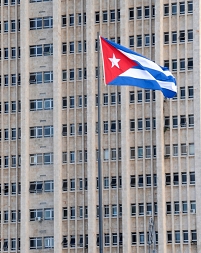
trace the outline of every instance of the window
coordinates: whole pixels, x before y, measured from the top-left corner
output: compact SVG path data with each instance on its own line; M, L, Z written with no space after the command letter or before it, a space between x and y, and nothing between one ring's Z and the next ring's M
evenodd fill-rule
M30 127L30 138L41 138L42 136L42 127Z
M186 119L185 115L181 115L180 118L180 124L182 128L185 127L186 127Z
M193 184L194 186L195 182L195 172L190 172L190 184L192 185Z
M186 155L187 153L187 151L186 144L181 144L181 155Z
M111 121L111 132L116 132L116 121Z
M108 177L104 177L104 189L109 189L109 178Z
M111 160L116 160L116 149L111 149Z
M4 140L9 140L9 133L8 129L4 129Z
M130 103L134 103L135 95L134 97L134 92L131 91L130 94Z
M44 248L54 248L54 237L44 237Z
M169 68L169 60L164 60L164 67Z
M44 72L43 75L44 83L48 83L53 82L53 72L51 71L46 71L48 72Z
M111 186L112 188L116 188L117 186L117 182L116 177L112 177L111 182Z
M47 192L53 192L54 190L54 181L52 180L50 181L44 181L44 191Z
M164 16L169 16L169 4L164 4Z
M99 12L95 12L95 23L99 23L100 21L100 17Z
M150 102L150 91L149 90L145 90L145 102Z
M178 144L173 144L173 156L178 156Z
M32 18L34 19L30 19L30 30L42 29L42 18Z
M180 59L180 68L181 72L183 70L185 70L185 59Z
M109 205L104 205L104 217L109 217Z
M130 147L130 159L135 159L135 148L134 147Z
M180 231L175 231L175 243L180 243Z
M115 10L110 10L110 22L114 22L115 20Z
M104 121L103 124L104 133L108 133L108 121Z
M103 11L103 22L107 22L108 21L107 12L108 11Z
M44 126L44 137L53 137L53 126Z
M185 99L185 87L180 87L180 99Z
M167 243L172 243L172 231L167 231Z
M194 125L194 115L189 115L188 117L189 123L189 127L193 127Z
M44 48L43 53L44 56L52 55L53 53L53 44L44 44Z
M177 128L178 126L178 117L177 116L173 116L173 128Z
M67 191L68 187L67 186L67 180L65 178L63 181L62 189L63 191Z
M11 167L16 168L16 156L14 155L12 156L11 157Z
M180 7L179 5L180 9L180 14L185 14L185 2L180 2Z
M4 48L4 59L8 59L8 48Z
M53 164L53 153L44 153L43 157L44 159L44 165Z
M11 49L11 58L14 59L16 58L16 49L17 48L13 47Z
M140 240L140 243L141 245L144 244L144 232L140 232L139 235L140 239L139 237Z
M116 217L117 215L117 205L112 205L112 217Z
M113 245L117 245L118 238L117 237L117 233L112 233L112 243Z
M165 157L169 157L170 155L170 145L165 145Z
M143 187L143 175L139 175L138 178L138 185L139 187Z
M166 212L167 214L171 214L171 210L172 210L171 206L171 202L166 202Z
M172 15L176 15L177 13L177 3L172 3Z
M170 126L170 120L169 116L166 116L164 120L164 124L165 128L169 128Z
M74 101L74 96L70 96L70 108L74 108L74 104L75 106Z
M70 81L74 80L74 69L70 69L70 75L69 73L70 79Z
M136 176L132 175L130 177L130 185L131 187L135 187L135 177Z
M172 62L172 71L176 71L177 69L177 60L173 59Z
M138 103L142 102L142 91L138 91L137 94Z
M172 31L172 43L177 43L177 32L176 31Z
M139 132L141 130L143 130L143 123L142 119L138 119L138 128Z
M166 173L165 177L166 175L166 185L170 185L171 183L171 175L168 173Z
M193 68L193 58L188 58L188 70L192 70Z
M105 246L109 246L110 244L110 238L109 234L105 234Z
M142 35L137 35L137 47L141 47L142 45Z
M16 250L16 239L15 238L11 238L11 249L12 251Z
M145 128L146 130L150 130L150 118L145 118Z
M44 17L43 20L43 27L44 29L48 28L52 28L53 26L53 17Z
M191 230L191 242L195 243L196 241L197 243L197 234L196 230Z
M134 131L135 129L135 120L134 119L130 119L130 131Z
M182 172L182 184L187 184L187 176L186 172Z
M173 181L174 185L178 185L179 183L179 177L178 173L173 173Z
M11 128L11 140L16 140L16 128Z
M149 174L150 175L146 175L146 186L151 186L151 175Z
M187 2L188 8L188 13L193 13L193 1L189 1Z
M69 24L70 26L74 26L74 14L70 14L69 17Z
M190 201L190 211L191 213L195 213L196 211L196 202L194 201Z
M4 21L4 31L5 33L8 32L8 21Z
M111 93L111 105L117 104L116 103L116 94L115 93Z
M108 105L108 94L103 94L103 105Z
M134 8L129 8L129 20L133 20L134 18Z
M142 17L142 8L141 7L137 7L137 19L141 19Z
M37 181L35 182L30 182L30 188L29 189L30 193L41 193L43 189L43 182L41 181Z
M75 190L75 179L71 179L70 182L70 190L73 191Z
M182 201L182 211L183 213L187 213L188 209L187 205L187 201Z
M174 214L179 214L179 202L174 202Z
M164 35L164 44L168 44L169 42L169 32L165 32Z
M194 90L193 86L189 86L188 89L188 98L193 98L194 96Z
M189 155L194 155L195 154L194 149L194 143L189 143Z
M189 43L191 41L193 41L193 30L188 30L188 39Z
M143 158L143 147L138 147L138 158Z
M149 18L150 16L149 6L145 6L144 9L144 16L145 18Z
M42 237L37 237L35 238L30 238L30 249L42 249Z
M147 158L151 158L151 146L145 146L145 157Z
M42 45L38 45L36 46L31 46L29 47L30 53L30 57L42 56L43 55L42 52Z
M30 79L29 80L30 84L38 84L42 83L42 72L33 72L35 73L30 73Z

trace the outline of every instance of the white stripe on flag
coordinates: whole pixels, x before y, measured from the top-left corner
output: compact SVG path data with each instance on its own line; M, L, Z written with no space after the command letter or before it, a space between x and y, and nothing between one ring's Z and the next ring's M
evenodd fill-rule
M177 92L177 85L176 87L174 82L168 82L158 81L157 79L157 81L161 87L162 88L164 88L170 90L174 92Z
M123 73L118 76L122 76L131 77L139 79L151 80L155 80L155 79L148 71L139 69L129 68L131 69L129 69Z
M146 58L138 56L138 55L128 53L121 50L118 50L132 60L134 60L138 62L143 66L148 68L156 70L164 73L164 71L160 68L161 67L152 61Z

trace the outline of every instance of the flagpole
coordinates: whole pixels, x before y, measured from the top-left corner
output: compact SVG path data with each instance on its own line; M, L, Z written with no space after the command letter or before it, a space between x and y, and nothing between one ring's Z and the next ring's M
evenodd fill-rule
M102 177L101 158L101 119L100 94L100 45L99 36L99 32L97 33L98 59L98 173L99 199L99 252L102 253L103 253L103 225L102 202Z

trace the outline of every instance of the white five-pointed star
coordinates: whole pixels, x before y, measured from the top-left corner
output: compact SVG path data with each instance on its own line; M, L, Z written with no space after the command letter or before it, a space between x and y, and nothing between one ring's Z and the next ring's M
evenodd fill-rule
M115 66L119 68L119 64L117 63L121 60L119 59L117 59L114 54L113 52L113 58L108 58L111 62L112 64L111 68L113 68Z

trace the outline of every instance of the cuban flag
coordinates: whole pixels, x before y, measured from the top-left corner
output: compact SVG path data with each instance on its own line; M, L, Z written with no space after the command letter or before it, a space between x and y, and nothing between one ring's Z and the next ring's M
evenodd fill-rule
M106 85L122 85L135 86L146 89L157 90L161 90L163 94L166 98L171 98L175 96L177 92L176 80L168 69L160 66L155 63L147 58L131 50L104 38L100 36L100 43L102 50L103 63L104 73L104 77Z

